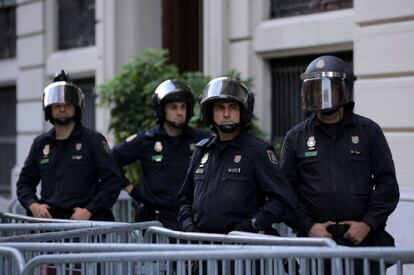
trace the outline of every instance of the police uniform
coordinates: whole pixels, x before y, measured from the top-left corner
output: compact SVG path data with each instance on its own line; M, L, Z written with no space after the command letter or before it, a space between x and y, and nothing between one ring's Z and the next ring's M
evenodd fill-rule
M297 200L286 178L280 169L272 147L268 144L254 137L247 132L243 132L233 140L226 142L220 142L217 137L204 140L197 144L186 178L181 191L182 199L182 205L179 215L179 220L183 228L193 223L196 228L204 232L219 233L227 233L235 229L245 221L250 219L253 228L258 231L267 229L275 222L286 222L296 213ZM300 224L301 229L306 230L305 226L307 217L294 216Z
M92 215L91 220L114 220L111 208L116 201L124 181L115 162L112 157L106 140L103 135L77 124L67 140L56 140L54 128L37 137L33 143L17 183L17 195L20 202L26 209L35 202L48 204L50 212L54 218L70 218L75 207L86 208ZM41 200L36 195L36 187L41 180Z
M202 139L210 136L209 132L202 130L196 129L186 126L181 135L175 137L169 136L161 125L158 123L156 127L147 131L135 134L113 148L113 155L119 166L122 167L138 160L142 168L142 177L138 186L138 195L140 202L146 204L152 214L147 217L142 219L156 219L162 222L167 228L177 229L177 224L176 217L179 206L178 193L185 176L196 143Z
M361 221L369 225L373 229L361 245L393 245L393 238L383 230L388 217L396 207L399 199L399 190L396 178L394 166L390 150L381 128L370 119L357 115L350 111L345 111L342 121L336 126L337 130L333 132L326 131L329 127L324 126L319 120L315 114L289 131L286 136L282 150L281 165L296 193L314 222L322 223L328 221L340 222L348 220ZM349 241L342 239L343 232L334 238L339 244L352 245Z

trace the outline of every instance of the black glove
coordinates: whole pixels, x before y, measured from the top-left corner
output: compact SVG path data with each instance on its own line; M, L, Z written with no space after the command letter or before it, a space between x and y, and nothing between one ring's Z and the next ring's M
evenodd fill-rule
M137 205L136 210L135 221L138 222L153 221L157 220L155 212L153 208L147 204L140 202L138 202Z
M190 223L191 224L186 225L183 229L184 232L200 232L200 231L194 224Z
M138 185L135 185L129 194L130 197L134 199L134 200L138 202L141 201L139 191Z
M249 218L249 220L246 220L240 223L235 225L233 229L233 231L240 231L256 233L260 231L254 227L252 222Z

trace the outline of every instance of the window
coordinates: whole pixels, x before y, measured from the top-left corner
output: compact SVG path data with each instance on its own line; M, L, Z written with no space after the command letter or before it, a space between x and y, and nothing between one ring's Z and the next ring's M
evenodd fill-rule
M0 59L12 58L16 56L16 5L15 0L0 0Z
M16 158L16 89L13 85L12 87L0 87L0 124L2 125L0 128L0 194L10 194L10 187L11 169L15 166Z
M308 64L316 58L326 54L318 54L320 55L315 55L292 57L271 60L272 88L272 97L271 101L272 107L272 142L278 147L283 141L284 136L289 129L300 122L304 119L304 113L301 107L301 84L300 75L305 71ZM327 53L336 56L352 64L352 52L343 52L339 53Z
M58 28L59 32L58 39L58 49L61 50L72 48L89 46L95 44L95 0L59 0L58 11Z
M353 8L353 0L270 0L270 18L277 18L294 16L315 13L323 12L342 9L349 8Z
M84 108L82 112L82 125L91 129L95 129L95 105L96 107L95 100L95 79L93 78L88 78L86 79L81 79L73 80L73 82L81 88L85 96L85 104Z

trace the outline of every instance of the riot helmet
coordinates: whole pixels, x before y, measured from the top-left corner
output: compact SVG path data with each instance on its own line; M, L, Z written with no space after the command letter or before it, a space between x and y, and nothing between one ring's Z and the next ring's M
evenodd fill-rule
M207 126L216 126L213 120L213 104L219 102L237 102L240 106L240 123L237 127L241 126L241 130L247 130L250 126L253 114L254 100L254 94L239 80L229 77L219 77L210 81L204 89L200 98L200 106L203 120Z
M53 124L55 124L55 120L52 116L51 109L52 105L59 104L72 104L75 108L75 116L67 121L62 121L62 125L66 123L72 119L79 123L81 119L81 115L84 104L84 94L78 86L74 84L68 75L62 70L55 75L53 82L46 87L43 92L43 98L42 100L45 119L47 122L48 120Z
M165 112L164 107L167 102L185 102L187 111L186 116L186 124L190 120L193 115L194 101L194 97L192 92L190 88L182 81L174 79L168 79L159 84L156 89L152 97L152 103L153 113L157 120L157 123L163 123L165 120Z
M329 114L334 112L342 106L346 109L353 109L354 105L353 98L353 82L355 81L355 77L349 64L348 64L341 59L334 56L323 56L315 59L309 64L305 72L301 74L302 86L301 94L302 100L302 106L305 112L317 112L321 111Z

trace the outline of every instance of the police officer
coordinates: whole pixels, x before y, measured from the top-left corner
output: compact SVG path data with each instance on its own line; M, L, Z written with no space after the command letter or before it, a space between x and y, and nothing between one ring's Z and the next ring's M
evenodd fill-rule
M192 128L187 124L193 115L194 99L192 91L184 82L173 79L167 79L156 88L152 98L153 113L157 120L157 125L152 129L132 135L118 145L113 147L113 154L119 166L122 167L138 160L142 168L143 175L139 184L135 186L129 184L125 189L139 204L136 219L138 221L159 220L165 227L178 230L177 217L179 206L178 193L185 176L195 144L203 138L210 136L210 132Z
M202 140L197 145L185 180L181 191L182 203L179 215L179 221L184 231L198 231L214 233L227 233L234 230L253 232L263 231L268 232L272 231L271 225L276 222L286 222L295 217L299 227L307 232L310 227L307 216L300 216L296 213L297 199L286 178L280 169L272 146L252 136L248 131L253 116L254 95L238 80L226 77L220 77L210 81L203 91L200 101L203 118L207 125L211 125L217 136Z
M32 145L28 156L21 171L17 184L17 195L20 202L27 210L28 214L40 218L58 218L80 220L92 220L113 221L114 219L111 208L116 201L124 180L115 162L110 153L109 147L104 136L81 125L82 109L84 105L84 96L80 88L73 83L63 70L55 76L53 83L45 88L43 94L43 107L45 119L55 126L50 131L35 138ZM41 198L37 197L35 189L41 180Z
M380 127L371 120L353 113L354 103L352 99L354 76L350 66L342 60L333 56L323 56L312 61L302 75L302 102L304 110L312 113L308 119L291 129L285 137L281 159L281 166L297 194L305 212L312 218L314 224L308 235L303 231L302 234L314 237L332 237L338 244L350 246L394 246L394 240L384 229L388 217L396 207L399 199L399 190L396 178L394 165L388 144Z

